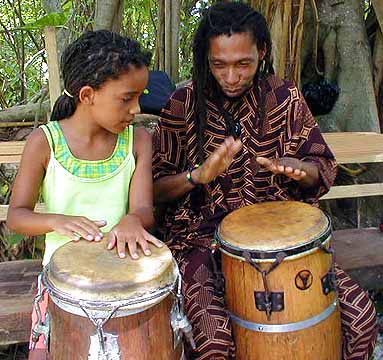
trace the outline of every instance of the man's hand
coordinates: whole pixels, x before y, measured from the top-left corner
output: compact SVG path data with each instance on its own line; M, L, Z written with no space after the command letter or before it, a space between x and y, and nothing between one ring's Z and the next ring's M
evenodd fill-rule
M199 184L208 184L218 176L227 170L231 164L235 155L240 151L242 147L242 143L240 140L236 140L232 137L227 137L224 141L205 161L203 164L192 172L192 177L194 181Z
M295 158L285 157L277 159L270 159L263 157L257 157L256 160L259 164L269 170L275 174L283 174L292 179L299 181L306 177L307 173L303 170L304 166L303 161Z
M282 174L299 182L301 186L305 188L309 188L317 186L319 182L319 172L318 168L316 164L311 162L307 162L294 158L288 157L284 157L277 159L269 159L262 157L257 157L256 161L262 166L266 168L275 174Z

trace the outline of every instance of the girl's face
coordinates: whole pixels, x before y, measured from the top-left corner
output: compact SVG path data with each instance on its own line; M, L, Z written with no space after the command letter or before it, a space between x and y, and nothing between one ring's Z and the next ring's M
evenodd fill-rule
M140 113L139 98L148 83L149 72L147 66L137 67L132 65L127 72L123 73L116 79L107 80L100 88L94 91L94 95L92 105L90 109L92 113L91 116L100 126L113 133L120 133L128 126L132 124L135 114Z

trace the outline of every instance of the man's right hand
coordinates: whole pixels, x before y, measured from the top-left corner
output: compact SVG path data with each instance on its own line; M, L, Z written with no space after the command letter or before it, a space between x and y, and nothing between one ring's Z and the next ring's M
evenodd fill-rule
M235 155L241 150L242 146L242 142L238 139L236 140L232 137L227 137L224 141L205 161L201 166L195 169L192 173L192 177L194 181L199 184L208 184L213 180L219 175L223 173L228 169L232 162Z

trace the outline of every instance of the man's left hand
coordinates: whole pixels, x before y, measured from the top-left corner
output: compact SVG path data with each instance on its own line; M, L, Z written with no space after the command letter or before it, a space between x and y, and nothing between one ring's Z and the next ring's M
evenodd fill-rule
M283 157L278 159L270 159L263 157L257 157L256 160L260 165L266 168L275 174L283 174L290 178L295 179L293 180L299 181L303 179L307 176L307 171L303 170L304 166L304 161L294 158L287 157Z

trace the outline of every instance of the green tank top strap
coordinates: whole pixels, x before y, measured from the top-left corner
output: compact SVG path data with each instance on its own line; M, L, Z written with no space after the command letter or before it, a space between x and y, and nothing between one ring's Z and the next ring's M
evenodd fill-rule
M69 172L75 176L92 179L102 177L115 171L133 151L133 146L134 130L133 126L129 126L121 133L118 136L114 150L111 156L105 159L92 161L90 160L77 159L71 152L59 122L57 121L53 121L41 126L41 128L45 133L49 143L52 153L57 161Z

